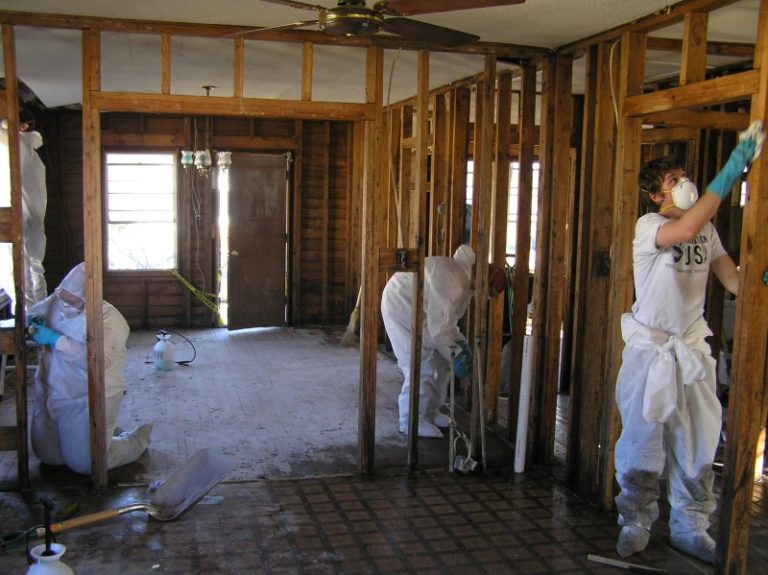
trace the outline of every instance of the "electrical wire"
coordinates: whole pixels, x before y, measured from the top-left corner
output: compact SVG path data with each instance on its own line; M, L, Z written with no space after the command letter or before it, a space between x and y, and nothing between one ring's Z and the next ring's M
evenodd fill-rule
M616 124L616 128L619 129L619 116L617 102L614 85L613 65L615 49L621 40L619 38L612 43L609 54L609 72L610 90Z
M396 63L399 58L401 51L399 47L392 61L388 80L387 97L386 106L388 111L388 115L387 119L388 123L388 136L387 149L389 161L389 169L390 181L394 196L397 223L398 243L398 248L404 248L404 237L402 228L401 205L401 193L398 187L394 165L394 159L392 155L392 147L390 142L392 134L392 111L390 104L392 82Z

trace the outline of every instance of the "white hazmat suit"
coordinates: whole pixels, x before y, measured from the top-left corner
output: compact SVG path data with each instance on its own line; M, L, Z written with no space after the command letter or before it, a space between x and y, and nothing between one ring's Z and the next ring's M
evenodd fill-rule
M650 526L658 516L659 479L666 468L668 497L670 505L670 532L673 540L701 538L701 551L711 555L714 546L706 534L716 503L712 488L714 477L712 467L721 427L721 407L715 392L715 362L704 338L712 334L703 317L707 281L711 263L726 253L712 224L707 222L699 234L689 242L664 248L656 247L658 229L671 221L657 213L648 213L637 221L633 249L635 291L637 296L631 312L622 315L622 335L625 342L621 367L617 378L616 399L624 427L615 449L616 478L622 491L616 498L620 523L625 529L617 550L624 557L647 545Z
M86 316L82 305L74 306L62 299L61 289L84 301L84 264L81 263L70 271L53 294L30 309L28 315L60 334L54 345L41 347L35 381L35 402L31 425L31 443L34 454L44 463L54 465L65 465L77 473L87 474L91 472L86 331ZM105 401L108 454L107 465L109 470L137 460L149 445L152 425L142 425L133 431L114 435L118 416L124 393L123 371L129 327L120 312L105 300L102 306L105 373Z
M451 373L451 346L466 341L458 327L458 322L465 312L472 296L471 275L476 256L470 246L462 245L456 251L453 257L432 256L425 259L424 270L424 319L420 369L419 424L418 435L425 437L443 437L439 427L447 427L447 417L437 410L447 401L447 391ZM407 433L409 414L410 377L410 358L412 331L412 306L414 273L398 272L391 277L384 288L381 307L384 324L398 362L398 366L404 376L404 382L398 399L399 409L399 428L402 433Z

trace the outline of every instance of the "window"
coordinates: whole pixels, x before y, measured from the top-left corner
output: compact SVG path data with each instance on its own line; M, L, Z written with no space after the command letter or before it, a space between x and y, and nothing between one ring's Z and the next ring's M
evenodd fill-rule
M177 259L177 244L175 170L175 153L106 153L107 270L166 270L175 268Z
M518 217L517 212L518 204L520 165L516 160L510 163L510 176L508 206L506 252L508 265L513 266L515 259L517 225ZM540 166L539 162L534 162L532 168L532 197L530 234L529 271L533 274L535 267L535 258L538 211L538 191ZM467 166L467 173L466 200L468 205L472 204L473 198L473 188L474 162L469 160ZM472 212L468 209L468 214Z
M520 165L518 161L511 162L508 207L506 252L509 265L514 265L516 249L516 240L518 215L517 211L518 205L519 185ZM532 197L530 231L529 271L533 273L535 269L536 243L538 214L538 193L540 166L539 162L534 162L532 168Z

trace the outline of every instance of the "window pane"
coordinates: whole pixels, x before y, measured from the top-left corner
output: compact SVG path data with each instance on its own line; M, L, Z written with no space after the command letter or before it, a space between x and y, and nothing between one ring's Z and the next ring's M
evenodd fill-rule
M176 267L176 220L175 153L108 153L106 181L107 191L107 270L145 270L172 269Z
M109 270L146 270L169 269L175 268L176 254L176 227L174 223L111 223L108 227L109 244L108 248Z

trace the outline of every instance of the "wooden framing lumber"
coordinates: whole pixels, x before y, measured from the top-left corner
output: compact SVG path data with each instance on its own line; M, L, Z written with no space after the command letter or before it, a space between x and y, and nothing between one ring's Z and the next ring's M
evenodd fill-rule
M426 230L427 216L427 151L429 88L429 51L422 50L418 52L417 82L416 121L415 127L416 147L414 162L415 195L418 199L416 216L418 223L415 239L419 265L413 281L411 330L410 383L408 434L408 467L412 472L418 464L418 443L420 374L420 367L422 344L422 328L424 320L423 300L424 296L424 262L427 246Z
M653 14L612 29L557 48L558 54L577 54L589 47L600 42L608 42L623 37L627 33L633 32L646 34L672 25L682 21L688 12L709 12L740 1L741 0L683 0Z
M358 430L359 434L358 444L361 474L370 475L374 472L375 450L376 374L380 295L378 265L380 229L378 222L378 213L382 198L382 165L381 160L383 119L381 114L383 93L383 49L370 47L367 52L366 77L366 100L380 111L372 121L365 122L364 179L362 210L362 251L360 337L360 401Z
M551 197L549 261L548 274L548 293L543 346L541 350L543 357L543 371L542 384L538 391L539 435L537 449L543 462L549 464L554 458L555 427L557 407L556 406L560 368L563 322L568 289L568 249L570 244L569 235L569 208L571 195L570 168L570 143L572 124L571 84L573 59L566 57L555 57L554 134Z
M488 265L491 249L492 230L491 225L493 177L495 114L496 59L486 55L483 79L478 85L476 108L481 110L481 120L475 131L479 136L475 143L474 165L475 173L475 185L473 189L473 220L477 223L474 232L476 261L475 270L474 331L468 342L475 358L487 358L489 336ZM470 407L471 415L471 423L470 432L472 453L477 453L477 447L484 448L485 419L486 407L483 397L479 392L487 393L488 385L487 365L480 361L473 361L472 376L474 396ZM485 461L485 453L482 453L482 461Z
M583 497L595 503L599 500L601 444L601 415L607 386L612 388L613 382L605 378L606 351L608 347L604 328L609 322L607 306L600 303L608 301L614 193L613 189L616 123L611 95L611 44L602 43L587 52L587 77L584 107L579 223L576 245L576 270L574 302L574 344L572 351L570 398L568 420L569 429L566 456L566 472L568 480Z
M469 88L465 86L457 86L451 92L451 164L450 169L451 186L449 212L449 244L448 251L451 256L463 242L466 196L469 122L471 95Z
M739 57L750 60L754 57L755 44L706 41L706 53L710 55ZM683 41L675 38L647 37L646 42L646 46L647 50L652 50L678 52L683 52Z
M144 20L34 13L0 10L0 23L51 28L88 29L107 30L130 33L163 34L218 38L238 38L268 41L320 44L337 46L360 47L376 46L393 49L423 50L428 49L434 52L500 55L508 58L537 59L548 53L548 49L536 47L487 42L477 42L455 47L446 47L433 45L392 35L357 36L353 37L331 35L319 31L301 30L261 30L252 26L240 26L149 21Z
M249 98L129 93L121 92L100 92L92 94L92 105L102 111L114 111L144 113L202 114L206 115L262 117L269 118L360 121L371 120L376 114L375 108L369 104L344 103L309 101L292 101Z
M687 12L684 18L685 27L682 48L681 68L679 77L681 85L689 84L705 80L707 48L706 50L707 36L708 12Z
M627 115L620 106L619 113L619 124L617 128L614 191L612 243L610 257L610 291L608 321L608 343L603 411L606 415L603 419L601 466L600 504L606 511L613 508L614 449L619 433L620 423L615 403L615 382L621 362L623 343L620 323L622 314L631 308L633 300L632 248L635 224L638 214L638 191L634 177L640 170L641 119ZM628 32L622 35L619 76L619 101L621 106L633 95L642 93L645 46L645 34Z
M624 103L624 115L632 117L640 117L649 114L682 108L692 108L700 106L706 106L748 98L758 90L759 70L747 71L673 88L628 97Z
M26 360L26 323L24 289L23 254L23 222L19 122L19 100L14 29L10 26L3 24L1 28L6 97L4 110L7 122L8 146L10 169L10 191L11 205L8 211L4 211L4 216L10 216L10 226L3 224L4 240L12 243L13 275L15 287L15 305L14 354L17 367L15 371L16 411L16 427L1 428L3 435L2 443L15 449L17 454L18 488L23 489L30 486L29 470L27 385Z
M531 354L532 383L530 393L531 400L526 447L526 453L530 454L530 460L536 463L544 461L545 455L540 449L541 440L542 416L540 395L543 380L545 355L544 351L548 304L550 260L549 256L553 199L552 192L555 113L556 75L555 57L551 55L542 64L542 93L540 143L539 148L540 173L538 203L538 224L536 246L536 272L534 279L532 340L534 345Z
M669 111L643 115L644 124L649 124L657 126L694 128L702 129L741 131L748 127L750 120L749 115L744 113L726 112L707 110L692 110L677 109Z
M511 125L512 89L512 72L504 72L496 76L496 123L494 153L495 151L493 182L491 202L491 220L489 248L492 262L503 267L506 259L506 246L510 172L510 159L509 155L511 130L506 128ZM485 371L486 377L486 388L484 414L484 421L488 424L495 423L500 386L499 382L504 316L504 293L488 301L488 340Z
M102 309L103 291L102 279L103 275L102 242L103 203L101 181L101 171L100 110L93 105L93 94L100 89L100 40L98 30L84 30L83 35L83 182L84 208L84 251L86 267L85 288L87 335L87 350L90 433L92 467L91 474L97 487L104 488L108 486L104 369L104 342Z
M740 257L739 293L736 302L733 363L733 375L728 407L728 439L726 443L719 525L717 572L734 575L746 572L750 524L749 518L751 514L754 471L759 439L765 428L768 404L768 372L765 367L768 356L768 284L766 274L768 267L768 244L765 240L765 225L768 220L768 155L764 154L752 164L748 178L749 197L743 215ZM754 68L759 74L759 88L751 102L751 118L766 121L768 106L768 0L761 0Z
M519 129L517 135L519 170L516 238L515 243L515 263L510 287L512 295L512 315L510 325L510 344L511 352L510 365L509 400L507 406L507 438L512 439L517 427L524 344L527 326L529 291L529 271L531 239L531 217L532 213L534 146L536 142L535 118L536 98L536 67L534 63L526 62L521 65L521 89L518 104Z

